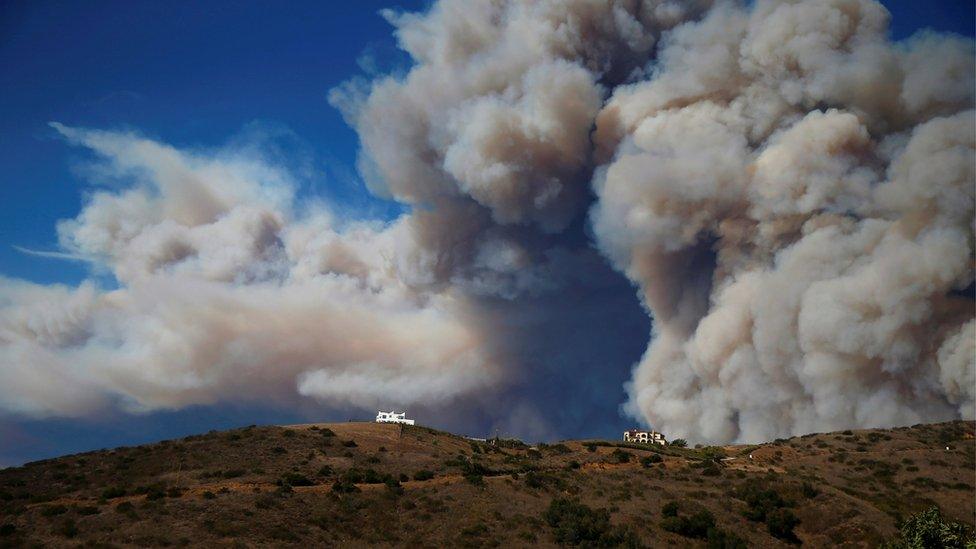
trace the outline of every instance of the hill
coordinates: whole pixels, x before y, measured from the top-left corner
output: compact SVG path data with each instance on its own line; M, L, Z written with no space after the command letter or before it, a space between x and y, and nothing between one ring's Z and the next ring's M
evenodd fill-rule
M709 546L873 546L897 534L900 522L915 513L937 505L948 518L973 526L976 459L973 421L809 435L752 446L688 448L631 445L612 441L573 441L530 447L516 440L489 444L422 427L367 423L250 427L139 446L67 456L0 471L0 546L273 546L304 545L511 546L571 544Z

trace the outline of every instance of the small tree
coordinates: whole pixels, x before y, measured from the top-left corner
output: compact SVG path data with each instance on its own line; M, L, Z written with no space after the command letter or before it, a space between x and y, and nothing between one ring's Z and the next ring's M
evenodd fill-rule
M653 455L643 457L641 460L641 463L645 468L653 466L654 464L661 463L663 460L660 455L656 454L651 454Z
M767 528L770 534L778 538L790 541L796 541L797 539L793 529L799 523L799 519L788 509L780 508L772 511L767 515L766 520Z
M902 525L899 537L883 545L887 549L962 549L973 546L976 542L973 532L964 525L947 519L943 517L938 507L934 506L912 516Z
M625 463L629 462L632 456L631 453L625 451L618 448L612 452L611 456L614 461L618 463Z
M589 547L641 547L640 540L632 531L621 527L613 527L610 523L610 515L606 509L593 509L577 500L554 498L543 517L552 529L555 540L560 544Z
M670 444L670 445L675 447L682 448L687 447L687 441L684 439L674 439Z

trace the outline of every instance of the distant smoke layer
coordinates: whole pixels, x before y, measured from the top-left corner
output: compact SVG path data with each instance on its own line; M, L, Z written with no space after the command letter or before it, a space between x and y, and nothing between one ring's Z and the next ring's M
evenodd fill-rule
M0 279L0 410L36 416L86 414L108 408L142 411L230 401L298 402L307 396L331 406L420 406L463 428L449 408L525 436L568 436L586 429L589 408L619 404L599 380L627 365L633 290L620 285L605 260L633 283L653 323L649 344L629 383L626 411L673 436L705 441L753 441L813 431L975 417L976 325L973 302L976 135L973 41L926 32L900 44L887 40L888 12L875 2L851 0L734 3L564 0L526 2L442 0L424 14L383 13L415 63L406 75L346 83L329 96L361 138L360 171L372 192L407 205L410 212L391 222L341 222L328 207L300 199L290 172L248 149L203 153L178 150L136 135L54 126L65 138L102 156L91 177L127 183L90 194L79 216L58 225L62 251L114 276L119 288L45 286Z

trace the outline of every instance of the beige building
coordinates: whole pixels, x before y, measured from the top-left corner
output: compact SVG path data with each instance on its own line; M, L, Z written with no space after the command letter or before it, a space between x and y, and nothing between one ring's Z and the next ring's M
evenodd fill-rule
M415 425L415 420L406 418L405 412L399 413L392 411L388 412L378 411L377 416L375 421L378 423L397 423L411 425Z
M666 440L663 434L652 430L650 431L631 429L623 433L623 441L628 442L647 444L655 444L666 445Z

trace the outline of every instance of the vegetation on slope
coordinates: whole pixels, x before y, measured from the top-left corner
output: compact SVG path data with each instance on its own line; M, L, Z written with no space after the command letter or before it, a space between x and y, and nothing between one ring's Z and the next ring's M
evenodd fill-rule
M844 542L873 547L888 540L892 547L927 547L931 540L971 540L976 452L971 421L905 428L816 434L752 446L682 448L634 445L605 441L572 441L532 447L515 440L493 445L421 427L359 423L281 427L252 427L141 446L69 456L0 471L0 547L85 545L116 546L246 545L253 546L326 545L493 546L656 546L669 544L716 547L834 546Z

